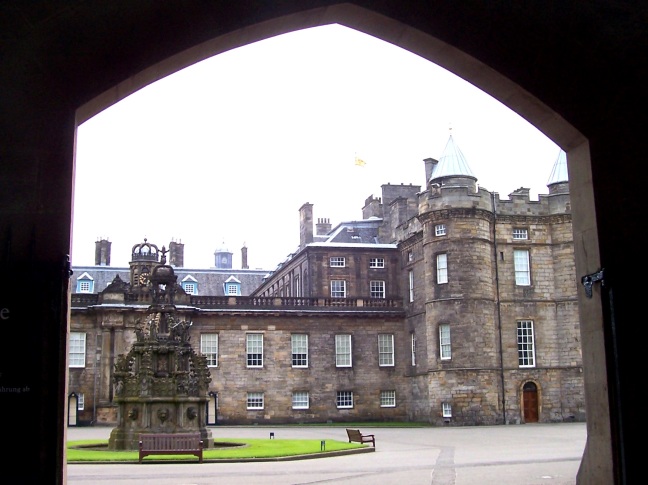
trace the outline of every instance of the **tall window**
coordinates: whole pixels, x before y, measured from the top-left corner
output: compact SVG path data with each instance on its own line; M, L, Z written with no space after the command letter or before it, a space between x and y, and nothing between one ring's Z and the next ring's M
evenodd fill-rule
M533 326L533 321L527 320L517 321L517 335L518 357L518 361L519 367L535 367L534 333Z
M370 258L369 267L372 268L384 268L385 266L384 258Z
M264 394L261 392L247 392L247 410L255 410L264 409Z
M79 411L83 411L85 407L85 400L84 393L77 393L77 408Z
M412 332L411 335L411 364L412 366L416 366L416 336L414 332Z
M337 408L353 408L353 391L337 391L336 402Z
M448 324L440 324L439 327L440 351L440 358L443 360L451 359L451 348L450 325Z
M528 230L526 229L518 228L514 228L513 231L513 239L516 240L527 240L528 238Z
M442 403L442 415L444 418L448 418L452 417L452 411L451 404L447 402L443 402L445 403Z
M378 341L379 366L394 366L394 338L392 334L378 334Z
M530 275L529 252L528 250L514 250L515 281L516 285L525 286L530 285Z
M396 407L396 394L395 390L388 390L386 391L381 391L380 396L380 407Z
M336 367L351 367L352 363L351 344L351 335L347 334L341 334L335 336Z
M331 280L331 298L346 298L346 280Z
M330 267L345 267L345 257L330 257Z
M207 361L207 365L210 367L214 367L218 366L218 333L212 333L210 334L201 334L200 339L201 353L206 357Z
M440 284L447 283L448 281L447 254L439 254L436 258L436 262L437 266L436 270L437 276L437 283Z
M292 334L291 337L292 359L292 367L308 367L308 335L304 334Z
M435 236L439 236L446 235L446 225L444 224L437 224L439 225L435 225Z
M309 393L306 391L297 391L292 393L292 409L309 409Z
M71 332L69 339L69 367L74 368L81 368L85 367L86 355L86 334L82 332Z
M409 294L409 302L413 302L414 300L414 275L413 270L409 270L408 273Z
M263 334L253 334L246 334L246 357L247 367L263 367Z
M370 281L370 298L378 298L385 299L385 281Z

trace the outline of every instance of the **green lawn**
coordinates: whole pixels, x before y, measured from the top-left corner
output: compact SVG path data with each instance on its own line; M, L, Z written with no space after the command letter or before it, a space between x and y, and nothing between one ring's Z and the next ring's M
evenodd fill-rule
M203 455L204 460L217 459L240 459L288 457L290 456L322 453L321 446L321 440L261 439L218 438L215 443L239 443L244 445L204 450ZM112 451L107 449L108 440L84 440L80 441L68 441L67 446L67 463L92 462L111 462L138 461L138 451ZM331 440L327 439L325 444L326 452L366 447L368 445ZM144 458L144 461L151 460L197 460L196 456L186 455L152 455Z

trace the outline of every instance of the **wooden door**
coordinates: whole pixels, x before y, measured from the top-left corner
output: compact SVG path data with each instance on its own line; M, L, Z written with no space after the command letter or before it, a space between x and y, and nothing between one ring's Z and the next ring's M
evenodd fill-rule
M527 382L523 388L523 408L524 422L527 423L538 422L538 399L537 386L531 382Z

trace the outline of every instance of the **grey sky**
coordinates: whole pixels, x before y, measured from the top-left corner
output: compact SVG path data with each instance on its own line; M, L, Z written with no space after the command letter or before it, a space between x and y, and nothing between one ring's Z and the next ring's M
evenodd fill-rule
M234 267L240 267L240 247L248 246L248 262L251 268L274 269L299 243L299 207L306 202L314 203L314 217L331 219L332 224L361 217L361 208L368 195L380 196L380 186L384 183L425 185L423 158L439 158L451 131L482 188L499 192L502 198L521 186L530 188L533 200L543 192L560 148L522 118L465 81L422 58L370 36L335 25L300 31L252 44L203 61L143 89L85 122L77 132L76 177L72 264L83 265L94 263L94 241L103 236L112 241L112 266L127 266L132 245L146 238L162 247L172 239L185 243L185 267L212 268L215 250L225 244L234 254ZM366 161L364 168L354 164L355 155Z

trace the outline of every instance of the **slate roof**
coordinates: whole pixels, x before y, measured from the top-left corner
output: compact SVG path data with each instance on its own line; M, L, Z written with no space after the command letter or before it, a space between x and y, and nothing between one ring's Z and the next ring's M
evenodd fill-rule
M552 185L557 183L568 182L568 172L566 156L566 152L560 150L557 158L552 169L547 185L548 186Z
M460 176L472 178L476 180L476 178L469 166L463 154L459 148L455 143L451 134L445 148L437 164L433 167L429 182L446 177L455 177Z
M269 271L265 270L221 269L205 269L173 268L179 284L188 276L196 280L198 284L198 295L224 296L224 283L233 279L240 281L241 285L241 296L248 296L262 283L264 278L268 275ZM76 289L76 280L86 272L94 281L94 293L98 293L104 290L118 274L124 282L130 282L130 269L123 267L99 266L80 266L73 267L72 284L73 293Z

